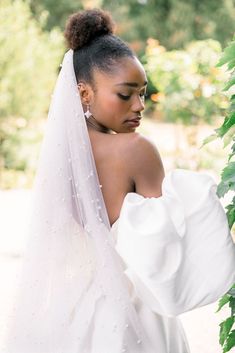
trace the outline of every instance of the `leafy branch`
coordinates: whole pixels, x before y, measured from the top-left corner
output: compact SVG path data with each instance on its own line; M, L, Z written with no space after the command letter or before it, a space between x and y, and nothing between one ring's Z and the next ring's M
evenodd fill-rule
M230 152L229 154L227 163L221 174L221 180L217 188L217 195L222 198L226 193L230 192L234 194L234 195L231 201L226 207L226 213L228 220L230 229L232 228L235 222L235 161L233 160L235 155L235 94L230 94L230 104L227 115L224 120L223 124L219 128L215 130L215 134L208 137L204 143L208 143L216 138L222 138L227 146L231 144ZM231 288L219 301L218 308L216 312L220 311L223 306L228 305L231 311L230 316L220 323L219 343L222 347L224 353L230 351L235 345L235 331L234 327L235 319L235 283ZM233 40L224 51L223 55L216 66L221 66L226 65L228 70L230 71L230 77L223 90L224 91L234 90L235 82L235 40Z

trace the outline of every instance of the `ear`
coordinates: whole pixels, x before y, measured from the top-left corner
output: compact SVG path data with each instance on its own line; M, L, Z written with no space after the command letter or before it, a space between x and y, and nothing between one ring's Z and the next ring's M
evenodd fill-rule
M91 102L93 97L93 91L91 85L85 82L81 81L80 81L77 86L80 94L82 104L86 105L90 105Z

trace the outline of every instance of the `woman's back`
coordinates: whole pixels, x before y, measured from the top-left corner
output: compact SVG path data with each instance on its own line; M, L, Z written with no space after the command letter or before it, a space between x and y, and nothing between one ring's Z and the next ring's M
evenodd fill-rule
M161 195L161 185L164 174L164 170L162 164L160 156L156 148L148 139L136 132L112 134L106 134L89 128L89 134L90 138L97 170L107 211L111 225L118 219L124 198L128 192L136 192L146 197L156 197Z
M128 161L129 153L126 153L127 150L132 148L134 141L137 137L137 133L105 134L93 130L89 130L90 138L98 175L102 190L103 195L111 226L116 221L119 216L121 207L125 196L127 193L136 191L133 177L131 171L131 165Z

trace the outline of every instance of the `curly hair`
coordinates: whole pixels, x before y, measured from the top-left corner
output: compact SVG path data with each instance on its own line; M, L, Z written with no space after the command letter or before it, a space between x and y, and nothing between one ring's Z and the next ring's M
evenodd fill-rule
M124 57L134 57L135 55L126 43L114 34L114 23L109 13L100 9L92 9L75 13L68 17L64 34L68 47L74 50L73 59L74 69L77 81L83 81L93 84L93 72L94 68L98 69L104 72L112 72L116 64Z

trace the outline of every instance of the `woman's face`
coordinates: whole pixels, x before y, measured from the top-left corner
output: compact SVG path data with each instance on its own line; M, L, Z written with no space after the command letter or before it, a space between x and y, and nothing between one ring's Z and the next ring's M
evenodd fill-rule
M93 91L90 101L90 110L97 123L117 133L124 133L133 132L140 123L141 113L144 109L144 99L146 91L147 81L145 70L137 58L126 57L119 62L112 73L104 73L96 69L93 74L94 84L95 89Z

